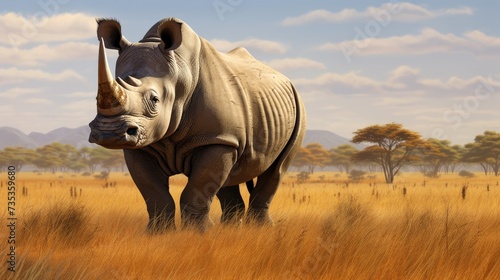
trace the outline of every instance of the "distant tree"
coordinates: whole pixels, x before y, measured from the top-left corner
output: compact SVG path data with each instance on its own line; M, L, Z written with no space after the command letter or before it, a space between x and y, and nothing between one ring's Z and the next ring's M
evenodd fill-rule
M382 166L386 182L392 184L394 177L402 167L413 162L420 160L416 153L417 149L426 146L426 141L422 139L418 133L404 128L401 124L393 123L382 125L373 125L356 131L352 141L354 143L369 143L374 144L357 153L352 157L356 161L362 162L364 161L377 163Z
M39 168L47 170L51 170L52 172L61 171L65 171L70 168L73 163L78 160L78 153L76 149L72 145L55 142L54 143L48 144L40 148L36 149L37 157L34 164Z
M4 164L9 165L14 165L19 172L25 165L29 165L33 163L36 157L36 154L34 150L23 147L7 147L3 149L2 157L5 162Z
M358 152L358 149L348 144L344 144L331 149L330 150L330 161L328 165L334 166L338 167L341 172L349 173L354 163L352 156Z
M451 166L455 166L459 163L460 156L457 151L456 148L452 147L450 141L446 140L441 140L433 138L427 139L427 144L420 151L422 160L420 164L421 171L425 174L432 177L437 177L439 173L444 167Z
M59 152L58 152L56 147L52 145L49 144L42 147L36 149L36 152L38 156L34 163L34 164L37 168L45 170L49 170L53 172L56 172L58 167L62 165L64 163L63 162L61 158L59 158Z
M121 168L124 164L124 159L123 152L122 150L106 149L103 152L104 157L102 159L100 165L104 168L109 172L114 168L117 169Z
M82 161L80 157L69 163L68 168L74 172L79 173L88 168L87 164Z
M9 158L7 152L3 151L0 151L0 172L3 172L9 165Z
M307 172L314 173L315 168L319 166L319 167L323 167L328 165L330 161L330 155L328 150L324 149L321 144L317 143L311 143L305 147L301 147L295 156L291 164L291 165L300 169L305 166L307 167Z
M314 160L312 153L312 152L304 147L301 147L295 156L291 164L291 165L300 169L301 168L305 166L309 166Z
M98 160L93 157L93 148L87 147L83 147L78 150L79 158L80 158L80 162L86 165L90 173L94 173L99 164Z
M311 160L308 165L308 170L310 174L314 173L315 168L318 167L323 167L327 165L330 161L330 154L321 144L317 143L309 143L305 148L310 151L311 155Z
M462 159L465 152L465 148L463 146L459 145L454 145L452 146L451 147L451 151L448 153L447 151L448 159L449 159L445 165L444 164L444 168L445 174L449 172L454 173L457 167L463 164L463 163Z
M498 176L500 172L500 133L492 131L486 131L481 135L477 135L475 138L473 143L466 144L465 147L466 151L463 155L463 159L465 162L478 163L483 169L486 175L490 169L494 175Z

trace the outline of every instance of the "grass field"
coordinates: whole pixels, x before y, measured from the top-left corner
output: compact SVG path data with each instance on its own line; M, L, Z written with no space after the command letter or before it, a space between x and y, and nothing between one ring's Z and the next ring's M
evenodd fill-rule
M8 247L5 226L1 231L2 269L0 279L461 279L500 279L500 178L478 174L474 178L466 179L453 175L444 175L436 179L425 178L419 174L407 173L397 177L394 185L383 184L383 175L357 183L346 184L347 176L336 173L317 173L306 183L298 185L292 173L286 177L270 209L276 225L262 228L244 225L229 227L219 224L220 211L218 200L213 202L211 216L216 225L205 234L187 230L179 230L162 235L148 235L145 231L147 216L143 199L129 177L122 173L113 173L105 189L105 181L68 173L46 174L18 172L17 179L16 273L7 271ZM7 173L0 173L1 182L0 195L4 209L1 213L2 220L7 224ZM182 177L173 177L171 190L177 202L186 179ZM466 184L465 198L462 192ZM242 188L246 200L248 195Z

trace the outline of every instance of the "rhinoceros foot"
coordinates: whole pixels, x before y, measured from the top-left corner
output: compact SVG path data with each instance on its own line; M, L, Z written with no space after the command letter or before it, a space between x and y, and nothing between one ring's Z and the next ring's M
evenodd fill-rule
M195 214L191 212L190 212L184 208L181 213L182 223L182 228L185 229L193 229L197 230L202 233L206 232L209 229L215 225L213 221L209 218L208 213L206 214Z
M147 232L150 234L160 234L176 230L175 222L175 218L173 216L169 217L165 217L157 216L157 217L150 219L147 226Z
M268 209L259 209L253 208L251 207L248 211L245 219L245 223L250 225L265 226L274 226L274 222L269 213Z

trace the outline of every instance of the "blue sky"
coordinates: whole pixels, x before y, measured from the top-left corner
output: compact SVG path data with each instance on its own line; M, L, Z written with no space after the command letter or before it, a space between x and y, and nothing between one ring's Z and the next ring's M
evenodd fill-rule
M475 136L487 130L500 130L500 5L495 1L413 1L409 2L389 1L286 1L215 0L177 1L107 1L42 0L38 1L3 1L0 5L0 31L3 39L0 44L0 126L13 126L27 133L34 131L45 132L61 127L76 127L88 124L95 115L96 74L97 60L96 17L111 17L121 21L124 36L131 41L138 41L155 22L166 17L177 17L185 21L201 36L210 41L222 52L237 46L244 46L256 57L282 72L292 80L303 97L308 113L308 129L327 129L349 138L355 130L369 125L397 122L428 137L447 139L456 144L472 142ZM110 60L115 60L118 54L108 49Z

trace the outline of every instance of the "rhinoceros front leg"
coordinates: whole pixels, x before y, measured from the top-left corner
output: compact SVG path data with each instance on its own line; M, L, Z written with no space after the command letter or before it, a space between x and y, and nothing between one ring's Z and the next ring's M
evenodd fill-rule
M235 149L228 146L216 145L204 147L194 153L191 162L191 171L188 175L188 182L181 196L180 202L181 206L181 216L184 227L194 227L203 232L213 224L208 215L211 203L214 197L221 187L226 181L235 162L237 154Z
M168 175L161 170L156 160L149 154L141 150L124 150L125 160L132 178L145 200L149 217L147 228L150 233L161 233L167 230L175 229L175 203L169 191Z

